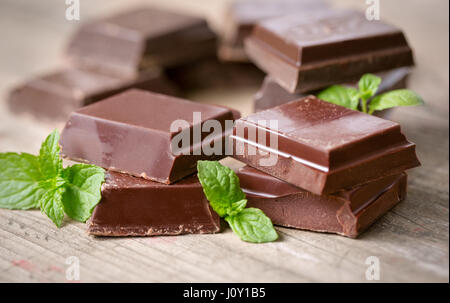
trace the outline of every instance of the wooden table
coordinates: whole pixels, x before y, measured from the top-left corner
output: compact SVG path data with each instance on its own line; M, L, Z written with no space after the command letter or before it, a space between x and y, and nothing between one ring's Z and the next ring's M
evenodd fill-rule
M256 245L242 242L228 229L217 235L192 235L173 237L131 238L96 238L86 235L85 225L66 220L62 228L57 229L46 216L37 211L18 211L0 210L0 281L66 282L67 257L76 256L80 263L80 282L100 281L197 282L300 282L365 281L366 259L371 255L380 259L380 282L449 281L449 147L448 143L449 123L448 0L423 1L417 0L387 1L381 0L381 18L402 27L414 49L417 66L410 80L410 87L426 99L426 107L397 109L391 118L400 123L408 138L416 144L422 167L410 171L408 198L375 224L357 240L331 235L277 227L281 239L274 243ZM8 89L26 77L56 68L61 64L60 55L69 36L80 23L64 20L65 1L1 0L0 5L0 151L22 151L37 153L40 143L53 128L61 129L62 125L44 124L29 118L11 116L4 103ZM205 90L194 93L191 98L197 101L226 104L236 107L246 114L251 111L251 98L258 86L231 90ZM216 25L220 25L220 15L225 1L214 0L178 1L162 1L152 1L178 9L207 15ZM96 0L92 1L81 0L81 21L85 20L145 1ZM365 1L335 1L340 6L365 7Z

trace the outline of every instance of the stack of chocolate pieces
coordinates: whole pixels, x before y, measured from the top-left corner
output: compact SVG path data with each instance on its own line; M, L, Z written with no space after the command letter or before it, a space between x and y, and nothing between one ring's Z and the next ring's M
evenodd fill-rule
M224 18L224 25L220 35L221 36L218 51L219 58L225 61L249 62L249 60L244 48L244 41L251 33L255 25L259 22L268 19L294 13L301 13L307 11L324 9L328 8L327 2L320 0L248 0L244 1L232 1L226 10Z
M91 163L107 169L107 176L102 188L102 199L95 209L88 225L88 232L93 235L114 236L129 236L174 235L188 233L212 233L220 231L220 218L210 207L195 173L197 160L216 160L222 158L224 154L223 149L218 153L209 153L207 147L214 143L225 148L226 139L232 130L232 125L226 130L227 121L232 121L240 117L238 112L223 107L196 103L173 97L136 89L132 89L79 109L72 113L62 133L60 143L63 157L73 160ZM223 128L223 132L217 134L204 125L209 120L218 121ZM172 144L177 136L183 136L187 143L178 154ZM174 125L173 121L182 121ZM201 129L201 136L196 136Z
M189 63L216 54L216 36L209 28L205 19L153 8L140 8L83 24L75 34L68 45L65 56L69 64L60 70L34 78L20 85L11 91L8 102L12 112L21 114L27 113L42 119L64 121L73 110L130 88L139 88L170 95L180 94L175 85L165 76L164 69Z
M415 145L407 140L396 123L322 101L310 94L330 85L344 83L353 86L357 85L356 81L365 73L377 73L383 80L377 93L393 89L405 87L409 69L413 64L412 52L402 32L393 26L377 21L368 21L362 12L322 8L306 7L299 10L257 22L244 40L246 56L267 74L262 87L253 100L256 113L237 121L231 138L234 146L234 157L248 165L238 171L242 189L247 195L248 205L262 209L276 225L323 232L335 233L350 237L356 237L376 220L405 197L407 176L403 171L420 165L415 153Z
M406 170L420 165L415 153L415 145L409 142L402 133L399 124L329 103L312 96L308 96L237 120L231 137L234 145L234 157L248 165L238 172L242 189L247 195L248 205L260 208L277 225L323 232L331 232L355 238L372 223L406 196Z
M330 85L341 84L356 86L358 80L364 73L375 73L382 77L383 82L378 92L405 87L410 65L414 65L412 51L408 44L402 31L394 26L378 21L367 21L365 14L359 11L311 7L305 2L299 1L297 10L278 17L261 20L252 26L252 30L244 40L246 56L267 74L262 87L254 99L254 110L258 111L282 104L316 92Z

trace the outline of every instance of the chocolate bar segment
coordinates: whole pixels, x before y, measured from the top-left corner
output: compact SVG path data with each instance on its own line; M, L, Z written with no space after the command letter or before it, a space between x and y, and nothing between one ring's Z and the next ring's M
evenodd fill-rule
M255 207L261 209L272 221L276 225L321 232L335 233L349 237L355 238L365 230L390 209L406 197L407 177L406 173L388 176L351 189L343 190L330 195L316 195L273 177L246 165L237 172L241 187L246 194L249 207Z
M274 79L269 76L266 76L260 90L255 94L254 101L254 111L256 112L274 107L298 99L305 97L312 94L315 95L321 90L308 93L300 93L292 94L287 91L277 83ZM405 67L375 74L383 79L377 91L377 95L391 90L405 88L407 87L407 79L411 69ZM378 116L384 116L388 111L381 111L373 113ZM357 88L357 83L350 83L345 84L343 85Z
M134 74L143 69L156 66L171 66L192 61L205 56L213 55L216 51L216 36L209 28L204 19L154 8L143 7L82 25L69 44L67 51L67 55L70 61L79 66L93 67L121 74Z
M257 0L245 1L234 1L227 7L224 23L223 31L221 34L221 40L218 53L220 58L225 61L248 61L244 48L244 39L251 34L254 26L257 22L267 19L297 12L303 12L315 9L321 9L327 7L324 1L318 0Z
M316 194L326 194L363 184L382 177L400 173L407 169L420 165L415 153L415 144L408 141L402 133L399 124L323 101L313 96L309 96L277 107L256 113L236 121L232 136L235 158L280 179Z
M105 236L145 236L190 234L197 233L201 234L210 233L220 232L220 218L210 207L200 183L195 175L188 177L173 185L166 185L119 173L110 172L106 173L106 180L102 187L102 199L95 209L88 223L88 233L92 235Z
M290 93L299 93L306 92L334 84L355 81L364 73L373 73L413 65L412 52L402 32L394 26L378 21L368 21L362 12L343 10L316 10L312 13L299 13L263 21L257 25L252 33L245 41L245 48L251 60L267 73Z
M123 172L155 181L170 184L196 171L196 160L208 159L212 160L224 157L225 143L227 132L231 132L232 122L240 114L227 108L216 106L196 103L185 100L141 90L132 89L82 108L72 113L62 133L60 142L63 156L75 160L89 162L113 171ZM222 129L205 127L205 121L217 120ZM216 145L222 149L205 152L207 146L215 147ZM173 127L172 123L176 120L183 122ZM184 145L181 137L187 138Z
M171 95L177 94L176 87L157 70L149 70L134 76L117 76L73 68L68 68L37 77L13 89L10 94L8 100L9 107L12 112L18 114L29 114L41 119L65 121L71 112L81 107L133 87Z

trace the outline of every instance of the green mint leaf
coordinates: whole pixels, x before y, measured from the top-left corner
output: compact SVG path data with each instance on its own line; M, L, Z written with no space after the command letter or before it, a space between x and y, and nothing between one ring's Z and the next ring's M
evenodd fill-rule
M55 178L55 180L51 180L42 187L46 187L46 191L42 196L39 202L41 210L44 213L55 223L57 227L60 227L64 216L64 207L62 201L62 195L64 191L63 181Z
M401 106L412 106L425 104L422 98L414 92L410 90L406 89L400 89L396 90L390 91L375 97L369 104L369 114L372 114L374 111L378 111L394 107Z
M360 96L363 100L367 100L371 98L371 97L375 95L382 80L381 78L375 75L371 74L364 74L360 79L358 83L359 90L360 94Z
M279 237L275 230L271 221L260 209L252 208L246 208L237 214L233 216L228 216L224 219L228 222L232 229L243 241L255 243L261 243L274 241Z
M95 206L97 205L101 198L101 184L104 182L105 174L103 169L94 165L80 164L76 164L66 168L62 171L62 176L65 181L65 190L62 196L62 202L64 206L64 209L68 216L77 221L84 222L90 217Z
M39 201L44 193L44 191L40 186L39 182L42 180L42 176L39 165L39 158L33 155L25 153L0 153L0 208L15 209L27 209L39 207Z
M73 219L84 222L90 217L94 208L101 199L101 185L104 181L104 169L93 165L78 164L63 169L59 143L59 134L56 129L43 142L38 156L25 153L0 153L0 208L15 209L39 208L60 228L65 212ZM245 205L242 201L237 201L237 205Z
M268 242L276 240L278 236L273 226L271 221L261 210L254 208L245 208L247 203L245 196L240 187L238 178L234 171L229 168L222 165L217 161L197 161L198 177L204 192L212 207L220 217L224 217L231 227L234 232L243 240L248 242L259 243Z
M42 144L39 154L40 169L44 178L53 178L57 176L62 169L62 159L60 158L59 135L58 131L54 130L46 139Z
M204 192L211 206L217 214L221 217L228 215L232 215L237 213L244 209L246 204L245 195L240 188L238 176L229 168L222 165L216 161L198 161L197 163L198 177Z
M338 85L333 85L318 93L317 97L322 100L354 110L357 110L359 103L359 94L357 90L353 88L346 87Z
M232 209L228 214L228 216L232 216L237 214L242 211L246 207L247 203L247 199L243 199L239 201L233 203Z

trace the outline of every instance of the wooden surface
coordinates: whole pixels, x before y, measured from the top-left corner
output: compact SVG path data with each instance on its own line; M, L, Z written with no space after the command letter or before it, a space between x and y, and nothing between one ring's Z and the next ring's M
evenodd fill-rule
M67 220L62 228L58 229L40 211L16 211L0 210L0 282L66 282L66 257L75 256L80 259L80 278L82 282L103 281L129 282L136 281L159 282L251 282L324 282L365 281L366 258L373 255L380 259L380 281L387 282L436 281L447 282L449 278L449 163L448 126L449 120L448 1L405 0L401 1L381 0L381 18L402 27L414 49L417 66L410 80L410 87L424 97L427 105L420 108L397 109L391 118L400 123L408 138L416 144L422 167L410 171L408 197L356 240L333 235L279 228L280 240L274 243L258 245L241 242L228 228L222 234L143 238L94 238L86 234L85 225ZM43 124L32 119L12 116L4 105L7 91L11 86L32 75L53 69L61 64L60 55L69 36L80 23L64 20L64 1L56 0L0 0L0 151L22 151L37 153L40 143L54 127L61 129L62 125ZM226 104L238 108L245 114L250 112L252 96L258 87L231 90L209 89L193 93L191 98L197 101ZM216 0L168 1L161 0L152 2L178 9L207 15L216 26L220 25L220 13L225 2ZM81 0L81 20L85 21L144 1L97 0L93 1ZM365 0L335 1L339 6L365 7Z

